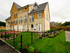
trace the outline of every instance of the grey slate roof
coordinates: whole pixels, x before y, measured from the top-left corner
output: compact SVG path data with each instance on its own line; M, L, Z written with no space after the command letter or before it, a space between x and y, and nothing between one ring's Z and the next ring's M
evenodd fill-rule
M21 8L22 7L14 2L15 5L17 9Z
M11 16L6 19L6 20L10 20L11 18Z
M45 2L47 3L40 4L37 10L35 10L33 9L29 14L35 13L38 12L44 11L45 7L47 6L45 5L49 2Z

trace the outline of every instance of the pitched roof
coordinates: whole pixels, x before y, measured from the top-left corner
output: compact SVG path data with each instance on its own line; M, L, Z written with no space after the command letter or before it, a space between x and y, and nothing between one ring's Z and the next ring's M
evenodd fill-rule
M6 20L10 20L11 18L11 16L6 19Z
M21 8L21 6L17 4L14 2L13 2L15 5L17 9Z
M37 10L35 10L33 9L29 14L35 13L38 12L44 11L45 7L47 6L45 5L49 2L45 2L47 3L40 4Z

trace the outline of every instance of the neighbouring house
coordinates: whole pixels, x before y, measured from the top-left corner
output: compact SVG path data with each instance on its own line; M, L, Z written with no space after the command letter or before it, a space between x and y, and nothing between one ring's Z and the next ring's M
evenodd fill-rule
M58 25L58 23L56 22L50 22L50 27L57 27Z
M38 5L36 2L33 4L29 4L25 6L21 7L21 6L13 2L13 3L10 13L11 16L10 17L6 19L6 29L9 30L22 31L31 31L38 32L36 31L41 32L43 32L49 30L50 30L50 19L49 6L48 2Z

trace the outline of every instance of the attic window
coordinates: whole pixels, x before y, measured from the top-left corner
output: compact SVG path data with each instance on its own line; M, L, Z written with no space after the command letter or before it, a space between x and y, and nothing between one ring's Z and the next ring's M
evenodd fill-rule
M37 10L38 7L36 6L35 5L34 10Z
M27 9L26 7L25 10Z

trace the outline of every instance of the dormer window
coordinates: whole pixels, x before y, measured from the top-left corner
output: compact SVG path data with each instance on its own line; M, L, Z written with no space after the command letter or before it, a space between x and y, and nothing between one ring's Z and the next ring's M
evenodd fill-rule
M34 8L34 10L37 10L39 6L38 5L35 1Z
M34 10L37 10L38 7L36 6L35 5Z

